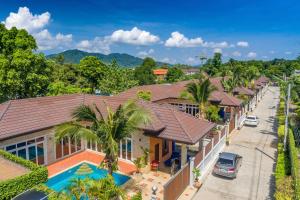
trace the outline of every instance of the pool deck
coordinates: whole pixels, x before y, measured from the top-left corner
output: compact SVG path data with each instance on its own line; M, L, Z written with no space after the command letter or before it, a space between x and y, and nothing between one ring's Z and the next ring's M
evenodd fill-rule
M81 152L54 163L47 166L48 172L48 176L49 178L66 170L85 161L93 164L98 165L103 161L105 155L87 150L85 151ZM123 174L130 175L137 170L136 169L135 165L130 163L126 161L118 160L119 171Z

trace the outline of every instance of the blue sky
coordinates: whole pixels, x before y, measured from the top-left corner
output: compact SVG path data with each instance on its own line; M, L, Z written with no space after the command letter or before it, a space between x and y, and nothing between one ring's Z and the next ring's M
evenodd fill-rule
M91 52L110 53L116 52L129 54L140 57L149 56L161 61L194 64L198 63L197 55L203 54L209 57L215 52L222 52L224 59L233 58L241 60L252 59L259 59L286 58L290 59L298 57L300 44L300 2L295 0L282 1L276 0L219 0L211 1L197 0L181 1L177 0L167 1L116 0L112 1L104 0L64 1L54 0L48 1L28 0L24 1L16 0L0 0L0 20L9 28L13 26L26 29L37 39L39 50L47 54L76 48Z

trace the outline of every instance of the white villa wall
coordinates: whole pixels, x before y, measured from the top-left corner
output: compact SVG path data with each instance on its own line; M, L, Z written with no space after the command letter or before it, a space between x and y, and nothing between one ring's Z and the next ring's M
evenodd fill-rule
M132 134L132 160L133 160L139 157L143 156L143 152L141 148L141 147L150 149L150 137L146 136L141 132L136 133Z

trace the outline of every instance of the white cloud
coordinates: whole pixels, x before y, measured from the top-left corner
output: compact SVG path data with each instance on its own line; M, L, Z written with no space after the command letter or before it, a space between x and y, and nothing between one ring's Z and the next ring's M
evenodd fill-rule
M222 53L222 49L220 48L216 48L212 51L215 53Z
M192 65L199 64L200 62L200 60L196 58L192 57L188 57L186 61L188 65L189 64Z
M276 51L272 50L268 52L271 54L275 54L275 52Z
M48 12L43 13L39 15L33 15L27 7L19 7L18 12L16 13L11 12L7 18L3 22L8 29L13 28L11 27L16 27L20 29L26 29L29 33L33 33L40 30L46 26L49 22L50 18L50 13Z
M35 38L36 39L39 50L48 50L57 48L61 49L66 47L70 47L70 46L72 42L72 34L62 35L64 34L59 33L55 36L52 36L50 32L46 29L43 30L37 33L32 34Z
M170 47L194 47L199 46L203 44L203 41L201 37L194 38L190 39L187 38L182 34L176 31L171 33L171 37L166 40L165 45L165 46Z
M147 51L142 51L138 52L137 56L138 55L140 57L144 58L148 56L149 56L149 55L154 53L154 49L150 49Z
M257 53L253 52L249 52L247 55L248 58L255 58L257 55Z
M231 54L236 57L240 57L242 55L239 51L235 51Z
M289 51L286 51L285 54L287 55L291 55L293 53Z
M24 7L20 7L17 13L11 12L7 18L3 22L8 29L15 27L19 29L24 29L28 31L36 40L39 50L62 49L70 46L73 38L72 34L65 34L59 33L54 36L45 28L49 23L51 16L49 12L45 12L41 14L32 14L29 9L30 8Z
M90 52L96 52L100 53L109 54L110 52L110 47L111 41L106 38L96 37L92 40L83 40L79 42L76 46L79 50Z
M135 45L147 45L156 43L160 40L158 36L154 35L149 32L142 30L141 30L136 27L135 27L131 29L133 30L128 31L124 30L121 29L113 32L111 36L109 36L110 40L113 42L117 42Z
M207 42L203 43L203 47L214 48L219 48L219 49L223 48L227 48L233 45L230 45L225 41L217 43L215 42Z
M176 59L172 59L168 57L164 57L164 58L159 60L162 62L168 63L172 64L175 64L177 62Z
M166 57L160 60L163 62L170 62L170 59L168 57Z
M238 41L236 45L240 47L248 47L249 45L249 43L245 41L239 41L239 43Z

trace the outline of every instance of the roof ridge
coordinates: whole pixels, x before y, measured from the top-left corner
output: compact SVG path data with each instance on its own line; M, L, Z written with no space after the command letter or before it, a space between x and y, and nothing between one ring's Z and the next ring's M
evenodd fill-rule
M224 93L226 97L228 97L229 100L234 104L236 104L236 101L235 103L231 97L236 98L236 97L230 95L225 92L222 93Z
M8 102L5 108L1 114L0 115L0 121L1 121L4 115L10 106L12 101L11 100L9 101Z
M179 123L180 126L184 131L192 143L193 141L191 137L186 130L182 125L180 122L180 121L175 113L177 113L177 111L173 110L171 110L173 114L173 115ZM179 114L179 111L178 112Z

